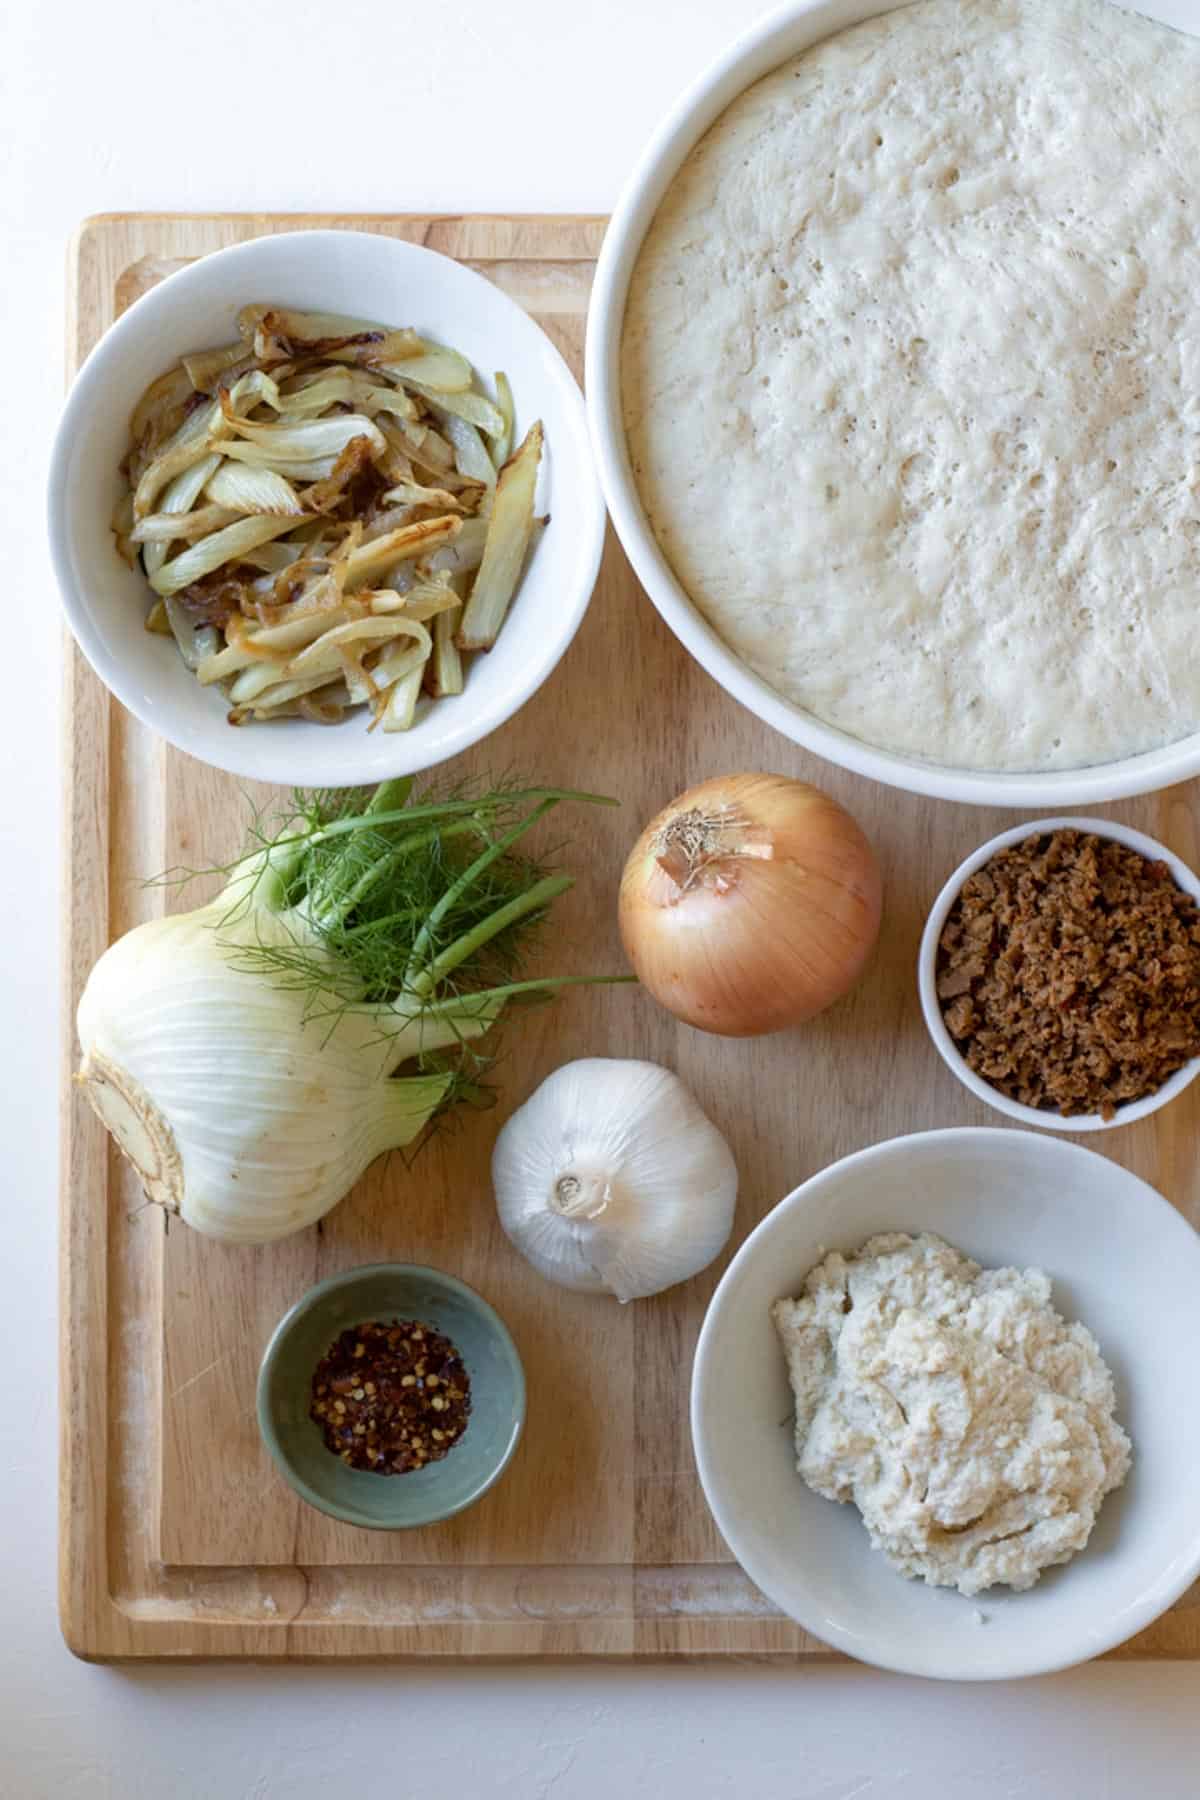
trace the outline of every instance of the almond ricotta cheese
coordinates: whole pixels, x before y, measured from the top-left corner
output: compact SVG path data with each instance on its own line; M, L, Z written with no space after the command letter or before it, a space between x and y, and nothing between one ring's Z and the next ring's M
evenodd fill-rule
M776 1301L773 1311L795 1397L795 1441L799 1473L818 1495L857 1505L873 1543L903 1575L972 1595L997 1584L1027 1590L1050 1565L1065 1563L1086 1546L1104 1497L1123 1482L1132 1458L1130 1440L1116 1420L1113 1379L1094 1337L1082 1323L1066 1323L1052 1305L1050 1280L1040 1269L983 1269L936 1236L895 1233L874 1237L852 1256L831 1252L807 1277L801 1297Z

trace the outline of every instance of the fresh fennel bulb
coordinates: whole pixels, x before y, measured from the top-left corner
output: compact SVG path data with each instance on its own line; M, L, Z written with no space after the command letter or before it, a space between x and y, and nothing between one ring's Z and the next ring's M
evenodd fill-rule
M513 996L554 989L562 982L508 980L525 931L571 883L569 875L545 873L514 852L516 840L562 798L592 798L544 791L408 804L410 782L387 782L364 804L362 793L298 800L298 817L236 865L223 892L205 907L142 924L109 948L92 971L78 1007L77 1027L84 1058L77 1078L91 1104L139 1173L148 1198L206 1234L235 1243L266 1243L314 1223L342 1198L376 1155L412 1143L438 1111L469 1086L466 1045L490 1029Z

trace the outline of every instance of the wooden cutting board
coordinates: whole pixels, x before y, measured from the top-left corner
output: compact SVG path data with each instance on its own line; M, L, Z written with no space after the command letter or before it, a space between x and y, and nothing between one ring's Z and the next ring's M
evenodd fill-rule
M61 1228L61 1621L70 1647L88 1658L652 1657L761 1656L809 1661L828 1652L773 1609L732 1563L709 1518L693 1468L686 1412L691 1349L723 1263L664 1297L626 1307L545 1285L507 1245L496 1225L488 1172L491 1143L506 1113L559 1063L584 1054L646 1057L676 1069L730 1139L742 1173L734 1246L783 1194L833 1159L897 1132L998 1121L944 1070L923 1032L912 973L923 912L952 866L1015 815L918 800L829 767L778 737L727 698L669 636L612 540L588 619L560 669L517 718L450 773L516 770L535 781L619 795L621 811L554 818L581 881L557 912L551 956L559 972L622 968L613 910L620 866L644 818L689 782L744 766L812 778L850 806L880 850L886 877L886 925L871 972L855 995L805 1030L745 1044L711 1039L678 1025L638 989L577 990L524 1019L505 1038L499 1111L467 1115L407 1169L397 1160L376 1166L322 1226L260 1251L216 1245L150 1212L89 1111L66 1083ZM389 1258L431 1263L458 1273L491 1298L514 1330L529 1376L529 1427L509 1474L474 1510L442 1526L407 1534L365 1533L307 1509L278 1478L256 1434L253 1385L260 1353L277 1318L313 1281L350 1265ZM162 744L114 703L69 644L66 671L66 1069L75 1065L74 1007L90 966L114 937L176 900L140 882L169 866L218 864L235 851L248 804L243 785ZM121 310L184 260L255 235L302 227L354 227L422 242L473 264L533 312L578 371L590 279L604 224L597 218L109 216L85 224L70 251L68 363L72 372ZM1163 1114L1099 1142L1200 1222L1199 1084ZM1197 795L1191 786L1107 809L1197 861ZM1200 1656L1200 1588L1119 1656Z

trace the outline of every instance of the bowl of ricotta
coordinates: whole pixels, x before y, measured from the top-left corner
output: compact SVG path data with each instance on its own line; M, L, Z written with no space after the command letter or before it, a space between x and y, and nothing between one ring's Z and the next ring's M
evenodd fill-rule
M781 1610L830 1647L897 1672L952 1679L1000 1679L1051 1672L1102 1654L1148 1626L1200 1576L1200 1528L1192 1498L1200 1478L1200 1419L1192 1395L1200 1348L1200 1239L1181 1213L1126 1169L1080 1146L1027 1131L965 1128L899 1137L842 1159L794 1191L748 1237L717 1289L702 1328L693 1371L691 1423L700 1479L720 1531L749 1576Z
M615 528L648 595L677 636L722 687L786 737L852 770L921 794L1056 811L1155 789L1200 772L1200 667L1191 636L1200 587L1200 478L1194 453L1200 345L1186 326L1200 279L1200 38L1098 0L810 0L775 14L737 41L678 103L649 144L611 219L589 307L586 391L600 475Z

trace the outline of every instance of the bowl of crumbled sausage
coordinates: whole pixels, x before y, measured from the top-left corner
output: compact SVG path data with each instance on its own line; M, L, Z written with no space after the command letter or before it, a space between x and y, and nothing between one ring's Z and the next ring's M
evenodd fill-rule
M922 1009L934 1044L953 1073L975 1095L1021 1123L1069 1131L1103 1130L1138 1120L1169 1102L1200 1073L1200 879L1156 840L1111 821L1062 817L1019 826L984 843L948 880L930 912L921 942L918 973Z

